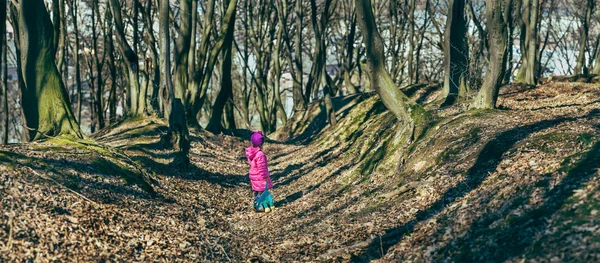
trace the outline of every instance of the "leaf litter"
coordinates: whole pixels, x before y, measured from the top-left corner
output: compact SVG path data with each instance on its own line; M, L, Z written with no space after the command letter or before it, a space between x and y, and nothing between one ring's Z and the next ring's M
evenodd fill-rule
M598 113L600 90L592 84L553 82L532 89L510 86L502 89L499 101L501 111L464 111L464 105L435 111L438 121L409 148L384 142L393 140L397 126L389 112L383 110L374 96L354 101L337 126L318 129L303 143L269 141L265 148L275 185L276 207L274 213L262 214L251 212L251 194L246 176L247 168L243 150L247 143L242 138L198 132L192 133L191 165L185 169L173 165L173 152L159 147L159 137L167 130L164 122L154 119L123 123L96 134L97 147L50 143L0 146L0 261L40 261L213 262L357 262L373 260L382 262L495 261L523 262L560 261L594 261L600 259L598 216L600 209L600 179L597 161L600 121ZM433 101L425 108L436 109L434 97L422 101Z

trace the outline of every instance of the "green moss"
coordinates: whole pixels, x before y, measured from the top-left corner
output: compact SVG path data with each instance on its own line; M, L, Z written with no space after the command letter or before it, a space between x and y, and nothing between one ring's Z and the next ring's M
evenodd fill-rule
M362 158L365 161L361 165L359 169L360 172L363 176L363 180L369 175L371 175L378 165L384 158L386 154L389 143L389 139L385 139L382 143L375 151L369 154Z
M467 111L468 115L466 116L477 117L475 118L485 117L491 113L495 111L496 110L490 109L475 109L475 108Z
M585 145L589 145L593 142L595 138L594 135L587 133L583 133L578 135L578 141L579 141Z

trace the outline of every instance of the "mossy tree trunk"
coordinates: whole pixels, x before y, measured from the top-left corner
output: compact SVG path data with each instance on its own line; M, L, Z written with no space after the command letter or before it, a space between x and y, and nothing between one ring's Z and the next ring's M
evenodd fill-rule
M464 17L465 4L465 0L449 0L449 4L444 41L444 94L445 100L443 105L451 105L455 103L459 97L465 97L468 84L469 62L468 45L466 37L466 25Z
M488 15L487 21L489 49L490 56L488 68L481 88L471 104L471 108L482 109L494 109L496 103L500 86L504 77L507 55L506 49L507 47L507 28L503 17L502 8L502 0L486 0L486 11Z
M384 104L404 126L409 133L409 142L413 137L416 123L423 113L422 107L411 101L403 92L398 89L385 67L384 46L383 40L376 27L370 0L356 0L356 7L358 19L362 34L364 44L366 48L365 54L367 59L367 65L371 86L378 94Z
M84 138L79 126L75 119L70 105L66 90L54 61L55 52L53 46L54 33L52 23L49 15L42 0L21 0L19 8L19 35L21 47L20 59L22 64L22 71L25 85L21 87L23 105L23 110L30 133L30 139L35 140L42 139L48 136L68 135L77 138Z
M192 32L192 28L196 21L192 21L192 13L196 13L196 10L192 10L192 4L196 1L188 0L179 0L180 10L179 15L180 17L178 35L175 40L174 38L176 50L174 57L175 78L174 79L174 91L177 98L185 98L184 94L188 88L189 72L188 67L193 64L194 57L189 57L190 53L191 39L195 39L195 32ZM188 104L187 100L183 100L184 106ZM192 60L190 65L187 60Z
M592 70L592 74L600 74L600 49L599 51L600 45L600 35L599 35L596 41L596 49L595 56L594 60L595 62L594 66Z
M211 132L216 133L220 132L224 129L222 123L223 113L226 105L233 97L231 67L232 69L232 56L235 20L235 15L228 22L231 24L227 25L227 30L224 41L222 53L221 76L221 88L213 105L213 109L211 117L206 129ZM229 1L238 1L236 0L225 0L225 8L229 3Z
M576 61L576 65L574 71L574 75L582 74L587 75L588 71L585 55L586 55L587 45L589 33L589 27L591 22L591 18L594 11L595 5L596 0L587 0L586 11L585 16L582 16L581 19L582 26L580 29L579 48L579 52Z

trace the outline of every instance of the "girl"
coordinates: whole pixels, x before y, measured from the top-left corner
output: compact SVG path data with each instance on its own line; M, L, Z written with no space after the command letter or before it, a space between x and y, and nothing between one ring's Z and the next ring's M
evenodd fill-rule
M251 136L251 142L252 146L246 148L246 155L250 166L249 173L249 177L254 195L254 197L260 196L265 189L268 183L268 189L272 189L273 184L270 178L270 174L268 170L267 159L266 155L262 150L262 146L264 143L264 137L261 131L256 131ZM271 209L268 207L264 208L259 206L256 211L263 212L261 211L269 212Z

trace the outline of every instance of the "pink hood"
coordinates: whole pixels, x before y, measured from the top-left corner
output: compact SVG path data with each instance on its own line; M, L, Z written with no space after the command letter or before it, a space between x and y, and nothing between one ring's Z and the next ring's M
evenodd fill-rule
M255 191L260 192L264 191L265 187L265 182L269 182L269 188L270 190L273 186L268 169L267 158L263 151L258 147L251 147L246 148L246 155L248 162L250 166L249 173L249 178L251 182L252 188Z

